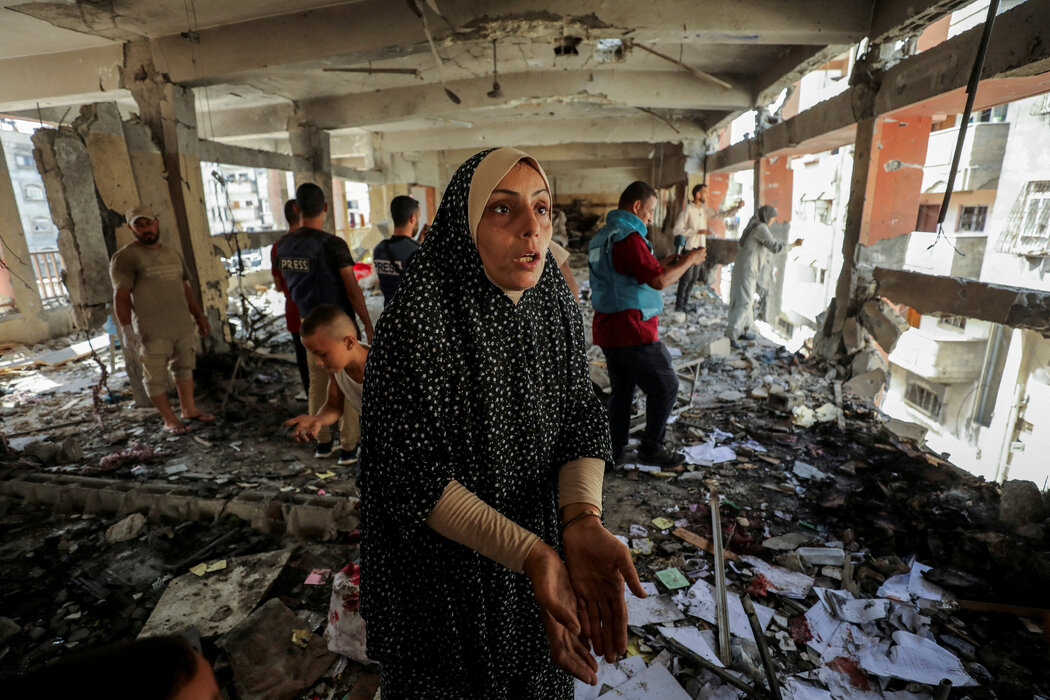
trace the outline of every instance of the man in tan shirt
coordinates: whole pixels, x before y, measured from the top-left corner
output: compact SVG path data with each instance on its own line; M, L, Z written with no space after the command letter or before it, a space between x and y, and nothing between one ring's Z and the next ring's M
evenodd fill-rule
M136 240L117 251L110 261L110 274L114 289L114 311L122 330L123 342L141 359L145 387L151 400L162 416L165 430L174 434L186 434L190 429L182 420L212 421L215 417L201 412L195 405L192 372L195 367L194 324L202 337L210 333L210 327L189 285L189 276L179 251L160 244L158 222L152 210L137 206L126 213L127 222ZM173 378L179 396L181 419L174 414L167 395L169 370Z
M685 251L706 247L706 236L711 233L708 227L708 218L724 218L740 209L744 203L739 202L731 208L718 211L707 205L708 187L705 183L694 187L692 191L692 201L687 204L679 216L673 230L674 236L683 235L686 240ZM688 304L692 289L701 272L701 266L694 266L680 278L677 289L675 311L696 311L696 306Z

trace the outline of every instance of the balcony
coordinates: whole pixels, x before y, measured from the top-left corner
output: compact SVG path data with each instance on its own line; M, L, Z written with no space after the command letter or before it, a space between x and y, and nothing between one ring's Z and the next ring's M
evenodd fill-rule
M944 337L934 337L914 328L904 333L889 358L890 362L911 372L931 382L950 384L976 381L979 375L985 352L986 339L967 337L957 340Z
M969 125L965 138L955 185L955 191L967 191L995 189L1000 175L1010 124L1006 122L980 122ZM959 127L932 132L928 144L922 187L922 192L944 192L958 135Z
M958 232L942 234L939 239L935 232L914 231L909 236L902 269L928 274L979 280L987 242L987 234L983 232Z

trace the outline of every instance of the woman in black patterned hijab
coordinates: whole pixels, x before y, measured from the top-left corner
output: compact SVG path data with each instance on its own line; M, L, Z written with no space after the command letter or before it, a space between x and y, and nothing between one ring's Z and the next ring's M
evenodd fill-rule
M362 418L362 608L368 627L368 655L382 663L382 698L572 698L571 674L594 684L596 665L581 638L610 660L626 649L623 581L643 596L628 550L601 525L601 481L610 453L607 417L589 382L580 310L548 251L551 232L551 197L545 174L535 160L512 148L478 153L461 166L449 184L431 230L378 324L366 371Z

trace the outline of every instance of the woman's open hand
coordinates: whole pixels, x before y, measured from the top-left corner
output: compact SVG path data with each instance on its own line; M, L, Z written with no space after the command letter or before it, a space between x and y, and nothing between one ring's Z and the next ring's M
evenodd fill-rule
M623 588L625 580L632 592L639 598L646 597L627 547L608 531L597 517L586 517L565 529L563 536L565 562L576 598L583 636L590 641L595 653L611 663L627 650L627 614Z
M579 637L581 626L575 611L576 599L566 568L556 551L540 540L533 547L524 563L524 572L530 581L536 601L541 609L542 620L550 646L551 657L554 664L590 685L596 684L597 663Z

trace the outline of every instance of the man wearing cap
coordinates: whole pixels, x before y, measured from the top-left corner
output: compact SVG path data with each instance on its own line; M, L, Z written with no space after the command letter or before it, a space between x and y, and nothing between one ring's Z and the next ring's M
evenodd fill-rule
M114 308L126 346L141 358L145 388L152 402L161 414L165 430L176 435L190 432L184 420L212 421L215 417L202 413L195 405L192 372L196 365L193 332L195 322L201 337L210 333L210 327L189 285L189 275L177 249L160 244L157 218L151 210L141 206L129 210L126 215L128 225L136 239L116 252L110 261L110 274L114 289ZM180 403L180 417L176 416L168 399L167 371L173 376Z

